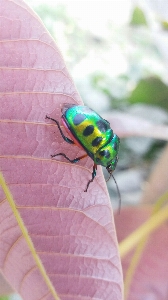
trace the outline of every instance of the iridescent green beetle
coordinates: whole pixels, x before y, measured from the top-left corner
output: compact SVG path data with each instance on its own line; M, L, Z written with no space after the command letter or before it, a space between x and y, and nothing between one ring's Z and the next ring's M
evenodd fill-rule
M97 165L102 165L106 168L111 178L112 173L115 169L118 161L118 155L120 139L116 134L113 134L113 132L108 121L104 119L98 114L93 110L86 106L67 104L66 103L62 109L62 116L61 118L64 126L71 139L65 136L62 130L58 121L50 117L46 116L46 118L51 120L56 123L61 134L64 140L70 144L74 144L82 148L86 153L85 155L76 158L72 160L67 157L64 153L59 153L50 156L54 157L60 155L61 155L67 159L70 163L75 163L88 156L94 161L92 177L88 182L85 191L86 193L90 184L95 179L96 173Z

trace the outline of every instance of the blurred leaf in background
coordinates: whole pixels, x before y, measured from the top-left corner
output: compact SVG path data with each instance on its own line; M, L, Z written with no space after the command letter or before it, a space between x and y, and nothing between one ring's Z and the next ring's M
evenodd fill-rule
M0 296L0 300L22 300L22 298L17 294L9 294L11 295Z
M140 80L130 96L128 100L131 104L140 103L144 103L152 105L160 106L164 109L168 110L168 87L163 81L158 78L154 77L148 77L148 78Z
M133 11L132 16L130 23L132 25L138 26L143 25L147 26L147 22L145 16L143 12L143 10L138 7L135 7Z

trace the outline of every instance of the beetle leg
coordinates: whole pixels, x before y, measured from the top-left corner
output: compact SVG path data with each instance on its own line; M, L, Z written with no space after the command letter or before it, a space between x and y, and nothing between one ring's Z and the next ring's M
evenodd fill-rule
M76 163L79 162L79 161L89 155L85 154L82 156L76 158L72 160L67 157L64 153L57 153L59 154L51 155L52 158L56 156L60 155L67 159L68 161L72 163Z
M94 179L96 175L97 166L95 163L93 166L92 179L88 181L86 188L84 191L85 192L87 192L89 186L91 182L93 182Z
M46 119L49 119L55 122L57 125L62 137L67 143L71 144L75 144L74 141L65 136L62 130L58 121L54 119L49 117L46 115Z

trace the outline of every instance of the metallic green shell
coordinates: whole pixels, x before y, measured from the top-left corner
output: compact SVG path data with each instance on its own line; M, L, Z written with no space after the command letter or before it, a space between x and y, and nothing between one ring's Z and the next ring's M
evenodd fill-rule
M120 141L117 135L114 134L112 139L104 146L100 149L98 150L95 156L95 163L99 164L105 167L111 165L112 170L114 171L118 161L118 157L119 145Z
M94 161L96 164L101 165L107 167L110 163L115 163L118 152L119 144L119 138L115 135L114 135L109 123L109 122L104 119L98 114L87 106L73 105L73 106L69 105L64 107L62 111L63 115L62 116L68 128L74 137L81 145L87 153Z

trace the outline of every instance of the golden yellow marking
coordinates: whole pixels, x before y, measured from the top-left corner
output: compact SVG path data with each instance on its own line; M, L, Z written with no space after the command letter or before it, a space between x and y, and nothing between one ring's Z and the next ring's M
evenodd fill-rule
M82 143L86 148L91 148L91 151L94 155L107 141L106 135L102 135L104 134L100 133L100 130L95 126L94 125L94 129L93 133L86 137L84 137L83 132L87 126L92 125L89 120L84 120L82 123L76 126L77 130L77 135ZM99 146L92 146L92 143L95 138L97 137L100 136L102 137L102 141L97 145Z
M20 228L25 239L32 255L42 276L43 277L46 284L49 289L55 300L60 300L50 280L42 263L38 255L37 254L33 244L27 230L21 217L18 211L11 193L3 177L2 173L0 173L0 183L12 210Z

